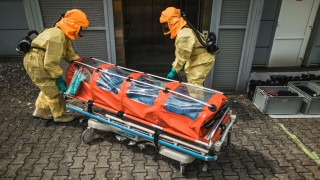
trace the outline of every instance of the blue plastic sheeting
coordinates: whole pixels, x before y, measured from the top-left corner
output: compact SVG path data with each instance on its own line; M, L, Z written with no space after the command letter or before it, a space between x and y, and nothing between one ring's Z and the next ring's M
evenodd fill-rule
M127 76L131 74L131 72L126 71L119 68L111 67L109 68L104 70L97 81L97 86L107 91L113 92L114 94L118 94L120 87L124 79L125 78L122 78ZM120 76L121 76L123 77L119 77Z
M203 104L195 101L191 99L189 99L178 94L172 93L168 98L164 106L164 107L167 111L186 116L193 120L195 120L205 105ZM191 97L192 97L199 100L203 102L207 102L212 95L214 93L210 92L206 92L205 90L198 88L185 85L181 85L174 91ZM189 92L193 92L198 93L197 95L201 94L201 96L194 96L190 95Z
M155 79L149 76L142 76L136 79L138 81L134 81L130 87L130 88L127 93L126 93L129 98L135 101L151 106L153 105L154 101L158 96L158 94L160 90L160 88L156 88L165 86L168 83L165 81L163 81ZM149 84L151 85L143 84L139 82L143 82ZM158 86L156 87L151 86L149 85Z
M83 71L84 71L83 68L78 68L80 69L76 69L70 84L67 91L66 90L66 94L69 94L74 96L78 90L82 82L86 77Z

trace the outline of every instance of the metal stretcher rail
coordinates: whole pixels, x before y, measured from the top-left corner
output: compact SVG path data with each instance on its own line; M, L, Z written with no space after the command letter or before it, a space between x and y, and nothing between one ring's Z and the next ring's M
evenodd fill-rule
M111 121L100 117L92 114L81 109L77 107L71 105L67 105L67 109L68 108L76 112L80 113L97 120L103 123L111 125L120 129L128 132L141 137L150 141L154 141L154 137L150 136L147 135L137 131L131 129L120 125ZM183 148L180 147L167 142L159 139L158 142L160 144L175 150L180 152L194 157L201 160L206 161L212 161L216 160L217 157L216 156L204 155L197 153L187 149Z
M139 83L156 88L163 90L169 91L170 92L174 94L176 94L185 98L190 99L204 105L208 106L210 108L214 107L212 105L199 100L189 96L185 95L181 93L177 92L161 87L149 84L138 80L132 79L129 80ZM102 71L100 72L102 73L112 75L125 79L127 78L124 76L118 75L113 73ZM98 68L91 66L81 62L75 61L76 63L81 64L90 68L95 69L93 70L98 70ZM129 79L128 77L127 79Z
M136 72L146 74L149 76L164 80L170 81L173 82L178 82L180 81L176 81L171 79L165 78L158 76L150 74L140 71L134 70L120 66L116 66L116 67L120 67L119 68L133 72ZM181 82L181 83L186 85L195 87L199 88L203 88L204 89L215 93L219 93L223 94L224 93L219 91L213 90L205 87L197 86L192 84L184 83L186 82ZM101 62L101 63L110 64L114 65L114 64L103 61L96 58L91 58L91 59Z

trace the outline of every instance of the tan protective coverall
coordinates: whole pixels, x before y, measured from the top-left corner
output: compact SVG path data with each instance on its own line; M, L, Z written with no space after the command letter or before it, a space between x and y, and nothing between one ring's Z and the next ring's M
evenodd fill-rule
M67 38L62 30L56 26L52 28L47 29L40 33L32 42L32 47L37 47L42 49L33 48L25 55L24 60L24 66L29 76L33 82L40 90L39 96L36 101L36 107L46 109L50 109L53 117L59 117L64 113L66 108L64 99L60 93L57 85L56 84L56 79L64 74L60 66L61 57L69 63L73 60L80 58L75 52L72 47L71 41Z
M207 75L210 71L213 66L215 59L214 55L207 52L206 48L201 45L191 28L186 27L179 30L176 37L175 42L175 60L172 65L177 73L181 70L185 63L185 67L184 69L187 77L188 83L199 86L203 86L203 83Z

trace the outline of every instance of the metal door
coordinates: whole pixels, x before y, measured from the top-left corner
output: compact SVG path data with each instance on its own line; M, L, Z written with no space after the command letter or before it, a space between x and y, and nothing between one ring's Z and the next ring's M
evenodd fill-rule
M303 60L306 48L311 32L313 24L319 4L319 0L283 0L282 3L276 31L272 49L269 62L269 67L279 67L296 66L300 66Z
M166 0L122 0L123 32L123 42L125 49L120 51L121 47L118 48L117 52L121 53L125 52L125 55L117 54L117 57L125 57L125 66L134 69L157 75L164 76L170 71L172 62L173 62L175 57L174 52L175 49L174 44L174 39L170 39L170 36L164 36L162 30L159 20L162 11L171 6L182 9L186 12L189 21L196 27L201 30L207 27L209 27L210 23L211 8L206 7L206 11L202 11L204 8L204 3L208 0L187 0L189 1L182 0L178 1ZM121 32L121 27L118 29L116 25L116 32ZM121 33L116 33L116 36L121 36ZM121 41L121 38L116 37L116 40ZM119 9L119 7L114 7L115 11ZM207 10L210 9L210 12L206 14ZM115 15L116 20L120 18ZM115 44L123 44L117 42ZM119 14L116 11L115 14Z

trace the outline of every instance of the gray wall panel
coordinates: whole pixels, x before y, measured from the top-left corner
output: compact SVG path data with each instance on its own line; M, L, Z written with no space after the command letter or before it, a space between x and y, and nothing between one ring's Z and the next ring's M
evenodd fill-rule
M0 56L9 56L20 55L15 50L15 49L22 38L28 31L29 30L0 30L0 35L1 33L0 40L0 47L1 45L0 52Z
M0 56L21 56L15 50L15 49L20 41L23 37L27 33L29 29L25 11L24 8L23 1L21 0L10 0L6 1L0 1L0 23L0 37Z
M309 40L305 55L303 62L304 67L305 66L316 65L320 65L320 7L319 7L315 20L313 26L311 34Z
M266 66L268 63L271 49L273 42L275 32L277 23L277 20L281 4L281 0L265 0L264 3L262 15L260 25L259 31L258 38L254 55L252 66ZM266 49L263 50L263 51L259 48L268 48L267 55L266 57ZM265 62L265 65L260 63ZM262 58L264 59L259 59Z
M0 29L5 29L9 30L14 29L28 29L28 23L26 18L26 14L24 8L22 0L18 1L11 1L9 2L5 1L0 2Z
M261 21L259 31L258 38L257 42L256 47L260 48L263 47L269 47L270 43L272 40L273 39L271 35L272 35L273 28L274 26L274 22L272 21Z
M255 65L263 65L261 66L265 65L266 61L267 61L269 48L256 48L253 61L255 62Z
M278 5L280 0L265 0L264 6L264 10L262 14L261 20L264 21L274 21L276 18L277 11Z
M320 63L320 47L314 47L313 50L310 55L310 64L313 65L319 65Z
M84 12L85 12L90 23L90 27L103 27L105 26L104 15L104 10L103 1L101 0L89 0L91 1L83 0L54 0L56 1L50 0L39 0L40 5L45 28L46 27L50 27L53 26L55 22L59 19L60 15L68 10L75 9L80 9Z

